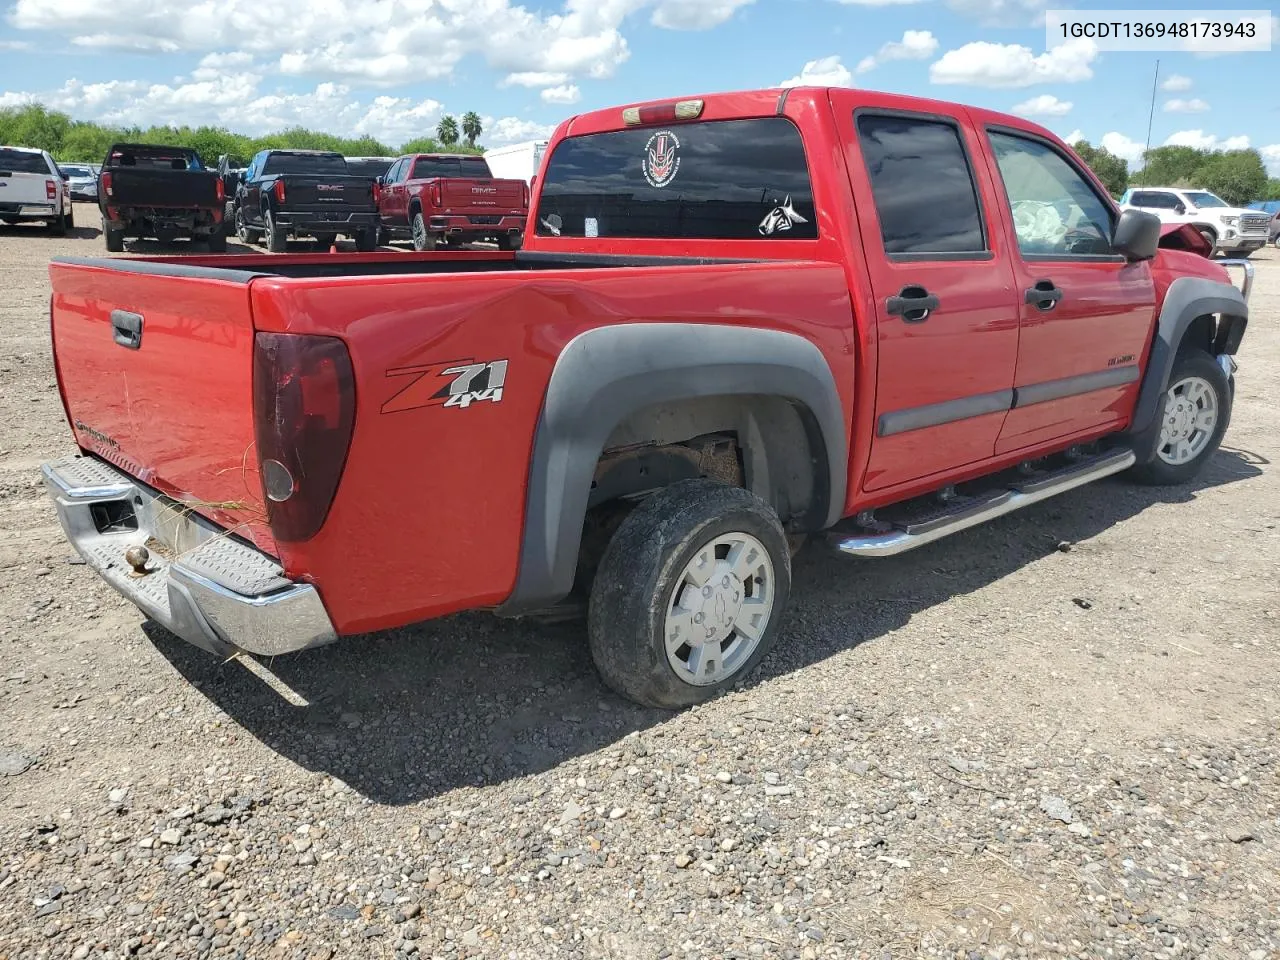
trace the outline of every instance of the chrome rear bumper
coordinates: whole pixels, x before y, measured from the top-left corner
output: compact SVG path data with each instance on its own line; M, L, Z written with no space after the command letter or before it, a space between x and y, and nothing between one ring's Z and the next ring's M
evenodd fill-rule
M43 465L42 472L64 530L73 547L100 576L150 618L188 642L224 657L241 650L268 657L318 646L336 639L334 628L314 586L289 581L276 561L175 501L109 465L92 457L76 456ZM124 556L134 546L146 546L149 554L144 573L136 572Z

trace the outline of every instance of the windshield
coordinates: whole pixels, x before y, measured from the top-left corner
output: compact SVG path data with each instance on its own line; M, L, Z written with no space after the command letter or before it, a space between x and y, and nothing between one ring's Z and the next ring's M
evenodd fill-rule
M347 161L339 154L330 154L273 153L269 155L264 166L263 173L267 175L278 174L295 174L329 176L344 176L348 174Z
M92 172L88 167L82 166L74 166L62 165L59 170L68 177L87 178L93 176Z
M1200 208L1211 208L1228 207L1229 205L1212 193L1206 192L1188 192L1186 195L1194 205Z
M346 159L347 171L350 175L373 178L381 176L387 172L394 161L390 159Z
M42 154L8 149L0 149L0 172L49 174L50 172Z

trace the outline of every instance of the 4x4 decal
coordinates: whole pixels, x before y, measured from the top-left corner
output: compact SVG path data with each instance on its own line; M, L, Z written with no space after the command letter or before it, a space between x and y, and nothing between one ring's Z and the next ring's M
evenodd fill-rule
M484 362L466 359L432 364L394 368L386 372L388 377L412 377L410 381L382 405L381 413L385 414L424 407L435 406L467 408L471 403L486 401L501 402L508 363L507 359Z

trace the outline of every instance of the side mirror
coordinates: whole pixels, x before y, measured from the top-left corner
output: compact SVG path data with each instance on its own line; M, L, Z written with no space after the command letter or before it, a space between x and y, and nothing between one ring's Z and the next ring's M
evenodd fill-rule
M1152 259L1156 255L1161 235L1162 223L1156 215L1135 209L1127 209L1122 211L1114 229L1111 246L1114 252L1124 255L1128 261L1133 262Z
M1175 205L1174 209L1177 214L1181 215L1186 213L1186 206L1180 202Z

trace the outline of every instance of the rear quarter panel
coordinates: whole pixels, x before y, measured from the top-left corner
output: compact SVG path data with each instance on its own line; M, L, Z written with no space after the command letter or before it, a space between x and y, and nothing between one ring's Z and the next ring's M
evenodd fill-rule
M847 417L852 410L854 348L850 301L843 266L808 262L524 272L467 276L350 278L298 281L267 277L252 282L253 313L259 329L340 336L349 344L357 382L357 411L353 441L337 495L322 531L309 543L282 548L287 571L317 583L340 633L356 633L503 602L514 586L524 522L529 464L543 398L557 358L570 339L596 326L641 321L742 325L794 332L815 342L830 363ZM502 400L449 408L426 402L452 379L438 374L461 362L509 361Z

